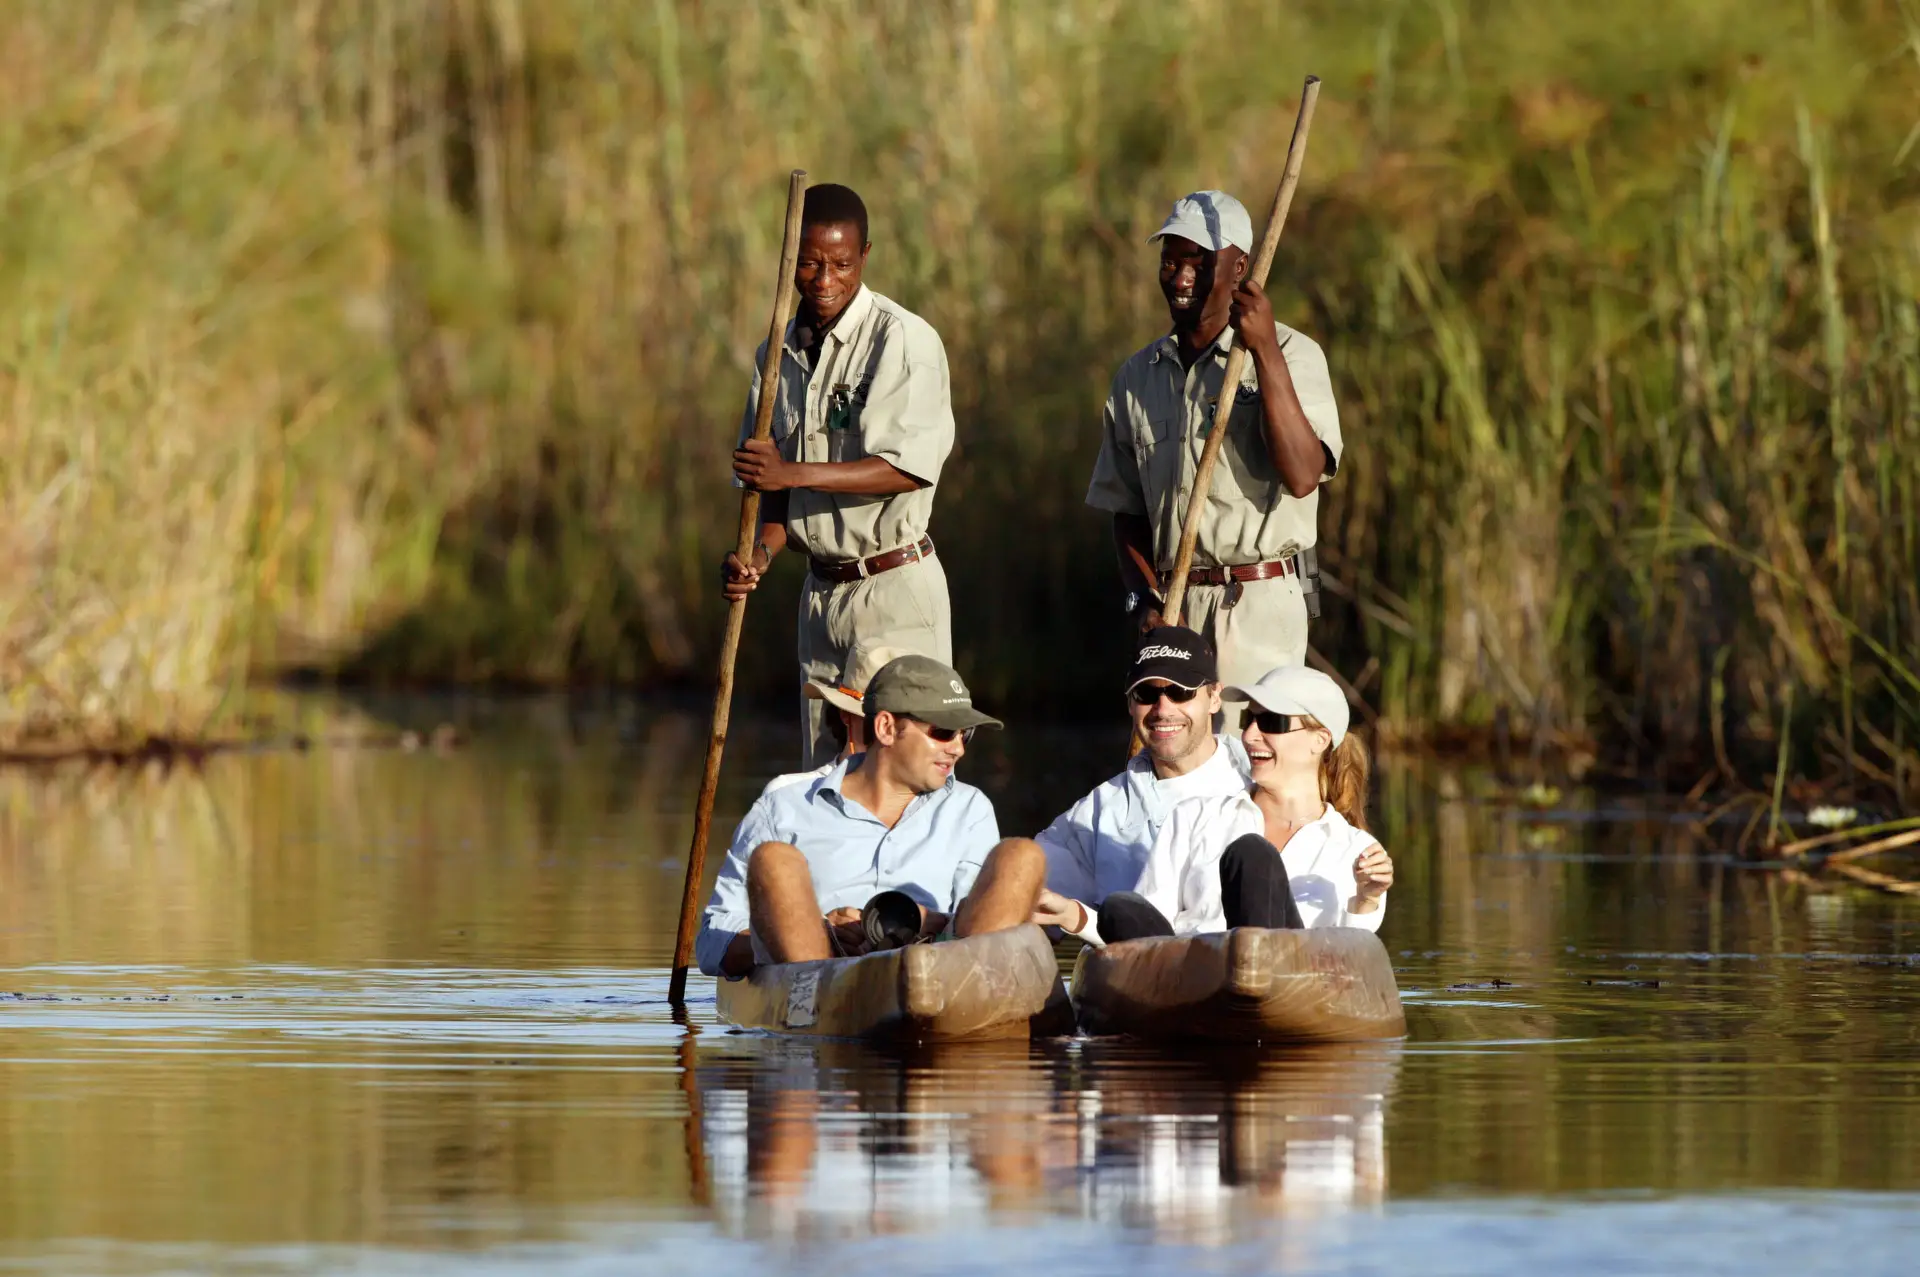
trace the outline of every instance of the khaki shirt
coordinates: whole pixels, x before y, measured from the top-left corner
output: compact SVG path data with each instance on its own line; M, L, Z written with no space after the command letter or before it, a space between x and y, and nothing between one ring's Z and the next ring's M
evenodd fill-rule
M939 335L925 321L864 285L823 340L819 369L809 368L807 351L796 344L797 320L788 324L772 433L784 459L794 462L848 462L878 455L926 486L888 496L861 496L797 489L789 492L787 531L795 548L825 561L864 558L916 543L927 531L940 469L954 442L947 359ZM755 372L741 428L742 441L751 435L766 348L764 341L755 354Z
M1113 513L1146 516L1152 524L1155 565L1164 572L1172 568L1198 464L1212 418L1234 332L1230 326L1190 370L1182 368L1175 339L1168 334L1131 356L1116 373L1104 411L1102 443L1086 498L1087 505ZM1271 561L1316 543L1318 491L1298 499L1289 494L1267 451L1257 375L1249 357L1200 521L1194 560L1196 566L1235 565ZM1322 478L1332 478L1342 454L1342 442L1327 362L1319 344L1298 331L1276 323L1285 359L1301 406L1332 460Z

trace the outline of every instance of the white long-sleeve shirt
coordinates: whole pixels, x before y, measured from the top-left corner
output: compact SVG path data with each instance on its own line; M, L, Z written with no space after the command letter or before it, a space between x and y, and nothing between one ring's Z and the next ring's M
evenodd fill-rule
M1184 775L1158 779L1145 750L1137 753L1122 772L1099 785L1035 837L1047 856L1047 888L1085 905L1088 919L1076 934L1097 945L1098 906L1111 892L1136 890L1149 853L1163 822L1178 804L1192 798L1243 793L1248 783L1245 750L1238 737L1223 733L1215 737L1216 748L1207 760Z
M1266 835L1264 816L1245 789L1233 795L1190 799L1176 806L1159 830L1136 890L1170 920L1176 935L1222 932L1227 927L1221 892L1219 862L1226 848L1245 834ZM1305 927L1351 926L1377 932L1384 917L1386 898L1383 894L1376 909L1354 914L1347 907L1358 890L1354 862L1378 840L1353 826L1329 803L1319 818L1296 831L1280 851L1295 902Z

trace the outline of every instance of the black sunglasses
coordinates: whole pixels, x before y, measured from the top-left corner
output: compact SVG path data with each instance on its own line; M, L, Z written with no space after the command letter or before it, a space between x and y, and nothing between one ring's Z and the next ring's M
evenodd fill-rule
M951 743L957 736L964 743L970 744L977 728L954 729L935 726L922 720L900 715L909 721L919 724L929 738L938 743Z
M1130 690L1129 695L1133 703L1145 707L1154 706L1163 697L1177 704L1187 703L1197 695L1199 689L1183 687L1176 684L1163 684L1156 686L1143 683L1137 685Z
M1242 710L1239 729L1244 732L1250 724L1257 724L1262 733L1270 735L1284 734L1296 730L1305 730L1305 721L1296 723L1293 717L1287 714L1259 709L1250 706Z

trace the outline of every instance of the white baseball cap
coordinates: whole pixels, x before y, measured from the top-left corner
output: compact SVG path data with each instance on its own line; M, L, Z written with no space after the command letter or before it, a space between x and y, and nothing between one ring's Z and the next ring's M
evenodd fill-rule
M1278 713L1310 716L1328 730L1336 747L1343 740L1350 723L1350 706L1340 687L1326 674L1305 666L1283 666L1271 670L1256 683L1226 689L1224 695L1229 698L1250 700L1266 710Z
M878 670L905 653L898 648L883 646L870 649L856 649L851 655L848 667L839 682L817 679L808 681L803 687L803 695L808 698L822 700L855 716L863 715L864 689Z
M1215 252L1231 244L1249 254L1253 252L1253 227L1247 210L1235 197L1218 190L1202 190L1184 196L1175 202L1171 213L1160 229L1149 237L1149 243L1167 235L1181 236Z

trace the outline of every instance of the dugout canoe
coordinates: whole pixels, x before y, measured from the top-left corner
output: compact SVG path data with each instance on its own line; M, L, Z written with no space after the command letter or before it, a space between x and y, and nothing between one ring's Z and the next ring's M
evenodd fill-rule
M1279 930L1245 927L1219 933L1131 941L1082 951L1075 964L1072 994L1081 1030L1092 1035L1127 1034L1135 1037L1269 1043L1349 1042L1404 1037L1405 1019L1389 957L1375 934L1358 928Z
M864 1039L907 1044L1024 1038L1073 1032L1072 1011L1051 945L1039 927L1029 924L1003 931L879 952L860 957L760 966L742 980L716 980L718 1017L739 1027L819 1037Z

